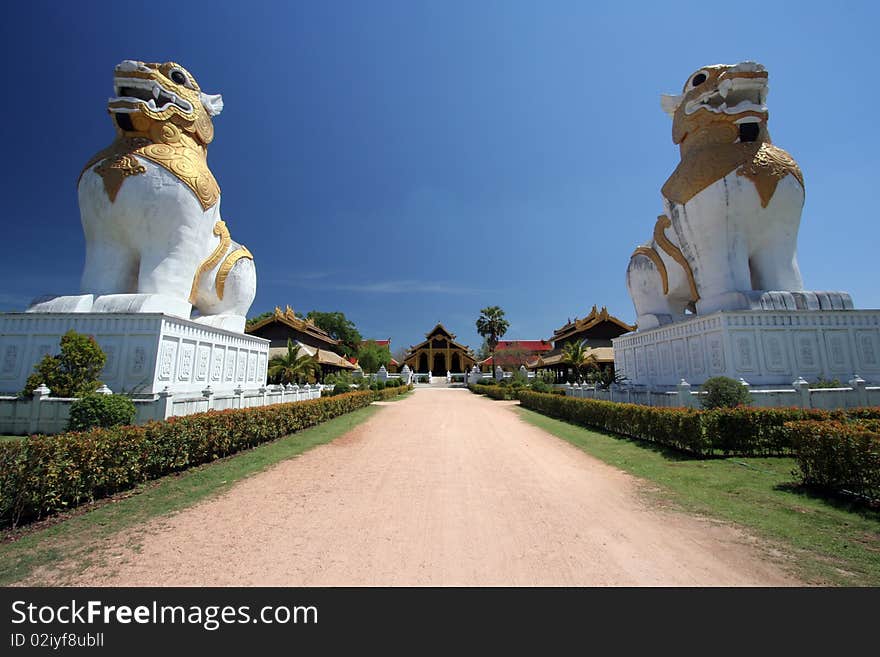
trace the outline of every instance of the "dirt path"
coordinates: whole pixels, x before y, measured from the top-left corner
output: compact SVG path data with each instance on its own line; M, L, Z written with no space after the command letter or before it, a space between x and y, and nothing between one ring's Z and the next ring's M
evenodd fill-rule
M77 585L780 585L798 583L763 558L752 540L732 527L652 507L639 492L639 481L520 420L509 404L494 402L462 390L419 390L407 400L392 403L348 435L239 483L226 493L170 517L151 522L136 533L126 532L97 550L101 565L63 579ZM35 573L33 583L52 582L52 572Z

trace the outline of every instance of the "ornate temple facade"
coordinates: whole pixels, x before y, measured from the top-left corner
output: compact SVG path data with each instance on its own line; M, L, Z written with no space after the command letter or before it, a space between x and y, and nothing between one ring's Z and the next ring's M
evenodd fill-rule
M310 320L298 317L288 305L284 311L277 307L272 315L261 320L246 329L246 333L270 340L269 351L269 358L287 353L287 343L288 339L299 345L306 354L315 357L325 375L342 369L354 370L355 366L336 352L339 342Z
M475 355L468 346L460 344L455 341L456 336L447 330L442 324L438 323L431 331L426 334L426 340L415 346L410 346L404 359L404 364L409 366L412 371L421 373L431 372L437 376L447 372L460 373L470 370L476 363Z

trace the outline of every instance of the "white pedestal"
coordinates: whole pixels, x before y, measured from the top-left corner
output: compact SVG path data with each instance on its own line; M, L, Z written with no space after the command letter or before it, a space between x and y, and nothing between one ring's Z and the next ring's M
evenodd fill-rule
M108 357L100 379L116 393L150 395L168 388L171 393L200 393L209 385L215 393L266 386L269 340L208 326L196 322L159 313L74 313L0 313L0 393L16 393L22 390L36 363L47 353L58 354L60 337L70 329L94 336Z
M723 311L648 330L630 333L614 339L615 369L627 377L628 383L656 388L672 388L683 378L693 385L699 385L712 376L725 376L736 379L742 378L752 385L789 385L799 376L811 381L819 378L849 380L855 372L868 381L880 381L880 310L796 310L778 311L756 310L752 311Z

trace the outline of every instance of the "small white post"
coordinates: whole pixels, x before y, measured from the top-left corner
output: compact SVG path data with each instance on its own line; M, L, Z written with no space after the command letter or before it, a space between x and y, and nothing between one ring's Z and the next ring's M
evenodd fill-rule
M679 405L686 408L696 408L698 404L696 399L695 399L691 390L691 385L683 377L677 385L677 390L679 398Z
M383 364L379 369L377 373L377 380L384 382L387 382L388 378L388 374L387 370Z
M204 398L205 396L207 403L207 410L212 410L214 406L213 399L214 391L209 384L201 393Z
M238 400L238 408L240 409L244 408L244 389L239 385L234 389L233 393L237 396Z
M111 389L105 384L103 384L95 391L97 394L106 395L112 395L113 393Z
M868 395L866 387L866 381L863 379L856 373L848 382L855 394L856 405L860 407L868 406Z
M158 417L161 419L166 420L172 416L173 410L173 394L168 386L165 386L164 389L157 394L159 405L159 410Z
M809 384L803 377L799 376L792 384L792 386L797 393L799 393L800 399L800 404L803 409L811 409L811 398Z
M41 408L41 402L50 395L51 391L43 382L33 391L30 412L31 410L28 430L30 434L36 434L39 430L39 423Z

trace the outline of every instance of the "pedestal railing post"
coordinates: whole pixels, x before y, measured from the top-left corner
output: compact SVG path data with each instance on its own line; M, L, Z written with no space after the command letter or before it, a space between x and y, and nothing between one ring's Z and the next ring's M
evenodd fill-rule
M214 406L213 399L214 391L209 384L201 393L203 397L205 397L207 401L207 410L212 410Z
M691 389L691 385L683 377L677 385L677 390L679 397L679 405L688 408L697 408L697 400L695 399Z
M236 396L238 400L238 408L243 410L244 406L244 390L240 385L235 388L233 392Z
M792 384L792 386L799 395L800 406L804 409L811 409L811 395L808 382L802 377L799 376Z
M39 432L39 424L41 409L41 402L51 394L51 390L42 382L32 393L32 397L28 432L32 434Z
M866 387L866 381L863 379L856 373L848 382L855 394L856 398L856 405L860 407L864 407L869 405L868 400L868 395Z
M161 419L166 420L172 416L173 410L173 394L167 385L165 388L157 394L159 405L158 417Z

